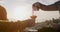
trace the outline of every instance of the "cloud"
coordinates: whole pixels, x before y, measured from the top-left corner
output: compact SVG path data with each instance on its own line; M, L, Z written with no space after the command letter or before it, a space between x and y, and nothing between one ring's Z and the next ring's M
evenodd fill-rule
M58 1L60 0L39 0L39 2L45 5L49 5L53 4Z
M32 4L36 2L39 2L45 5L49 5L54 3L60 0L2 0L3 2L7 3L11 4L9 3L14 4L24 4L29 3L27 4Z

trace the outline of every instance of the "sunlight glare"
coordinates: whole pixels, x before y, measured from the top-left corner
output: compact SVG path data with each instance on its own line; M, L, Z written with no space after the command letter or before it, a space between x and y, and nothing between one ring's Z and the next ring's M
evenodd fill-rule
M24 20L29 19L29 14L27 10L28 10L27 7L23 6L19 6L15 8L14 13L14 19L19 20Z

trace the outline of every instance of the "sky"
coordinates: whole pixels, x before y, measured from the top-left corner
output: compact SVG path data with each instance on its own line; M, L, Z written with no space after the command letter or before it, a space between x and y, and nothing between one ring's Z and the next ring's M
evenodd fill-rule
M7 14L9 20L23 20L30 19L30 17L32 14L32 4L36 2L39 2L45 5L49 5L53 4L58 1L60 0L1 0L0 2L0 6L1 5L6 8ZM59 16L59 11L45 11L40 9L39 11L35 11L35 15L37 16L36 21L36 22L40 22L44 20L48 20L54 18L58 18Z

